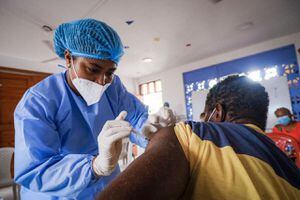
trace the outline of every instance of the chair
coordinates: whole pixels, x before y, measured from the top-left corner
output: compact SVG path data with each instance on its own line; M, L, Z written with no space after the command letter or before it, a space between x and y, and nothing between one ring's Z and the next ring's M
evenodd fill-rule
M295 163L299 169L300 167L300 148L296 140L291 136L285 134L277 133L270 133L266 135L273 140L277 147L278 147L290 158L295 160Z
M3 147L5 148L0 148L0 161L1 165L0 170L0 188L5 188L12 187L13 195L14 199L18 199L17 192L17 185L15 184L13 179L11 175L11 171L12 159L14 151L14 148L8 147Z

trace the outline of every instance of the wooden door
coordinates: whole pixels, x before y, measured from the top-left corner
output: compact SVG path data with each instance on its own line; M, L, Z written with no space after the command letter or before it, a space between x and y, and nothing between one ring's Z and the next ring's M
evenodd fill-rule
M38 82L46 77L51 74L34 72L22 70L0 67L0 147L14 147L14 111L16 106L22 97L26 90Z

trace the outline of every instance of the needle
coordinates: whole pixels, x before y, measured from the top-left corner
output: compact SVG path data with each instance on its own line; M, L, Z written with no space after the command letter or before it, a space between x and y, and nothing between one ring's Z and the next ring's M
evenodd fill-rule
M149 141L150 141L149 138L146 137L135 129L133 127L132 132L138 136L139 136Z
M132 132L138 136L145 138L144 137L146 136L143 135L135 129L133 127Z

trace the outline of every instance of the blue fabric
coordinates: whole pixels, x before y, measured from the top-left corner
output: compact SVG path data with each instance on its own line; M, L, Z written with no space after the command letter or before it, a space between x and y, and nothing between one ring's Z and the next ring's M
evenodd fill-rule
M84 19L62 24L56 29L54 36L54 44L55 50L58 56L64 59L65 50L69 50L73 56L83 57L97 59L109 60L114 61L117 65L124 53L123 50L123 45L120 38L116 32L109 26L103 22L93 19Z
M49 77L31 88L26 92L16 108L15 113L15 181L22 186L22 199L94 199L97 192L100 192L120 171L118 166L110 176L98 179L95 177L91 168L91 163L94 156L98 154L97 138L104 124L108 120L113 120L123 109L128 112L127 120L139 131L149 115L145 106L125 89L118 76L115 77L110 87L106 90L99 103L89 106L87 106L84 100L72 91L66 81L66 72ZM141 138L137 138L132 133L131 140L144 147L147 145L147 140Z
M228 146L232 147L236 153L241 154L245 154L259 159L264 161L270 165L274 170L277 175L283 178L287 181L292 185L300 190L300 172L296 165L275 145L273 141L266 136L246 126L238 124L232 123L203 123L199 122L187 121L186 123L192 128L193 132L197 135L203 140L207 140L213 142L216 146L220 148Z

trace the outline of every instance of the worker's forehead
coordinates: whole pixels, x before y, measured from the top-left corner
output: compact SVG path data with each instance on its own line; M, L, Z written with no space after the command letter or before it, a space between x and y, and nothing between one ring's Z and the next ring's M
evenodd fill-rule
M80 61L81 62L87 64L91 64L97 66L99 66L107 68L116 68L116 64L112 61L110 60L94 59L79 57Z

